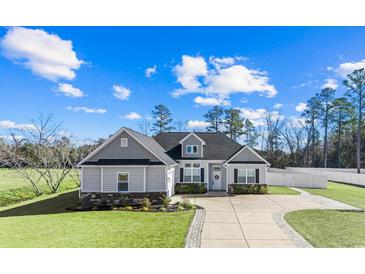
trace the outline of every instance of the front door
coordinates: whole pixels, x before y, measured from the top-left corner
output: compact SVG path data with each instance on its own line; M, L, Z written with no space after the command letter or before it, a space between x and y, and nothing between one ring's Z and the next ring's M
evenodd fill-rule
M213 170L213 190L220 190L222 189L221 184L221 170Z

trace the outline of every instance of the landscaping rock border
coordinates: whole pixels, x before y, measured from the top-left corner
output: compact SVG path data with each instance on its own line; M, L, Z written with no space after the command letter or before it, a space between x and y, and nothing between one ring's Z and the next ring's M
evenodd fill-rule
M292 187L291 189L298 191L303 198L313 202L319 203L319 204L323 205L323 209L345 210L358 211L363 211L360 209L352 206L335 200L331 199L318 195L313 195L308 192L301 189L296 188ZM284 233L286 233L290 240L300 248L312 248L313 246L292 228L284 219L284 215L288 213L297 210L291 210L289 211L285 211L277 214L273 216L275 223L281 228Z
M273 216L274 221L279 227L289 238L298 248L312 248L313 246L300 235L284 220L284 215L290 212L291 211L283 211L285 212L278 213L274 215Z
M193 219L188 232L185 243L185 248L199 248L201 245L201 236L203 224L205 216L205 209L203 208L197 208Z

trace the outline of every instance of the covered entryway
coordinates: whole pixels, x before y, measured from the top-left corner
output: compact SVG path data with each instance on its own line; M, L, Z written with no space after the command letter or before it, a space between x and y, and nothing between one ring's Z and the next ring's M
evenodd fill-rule
M218 164L210 164L209 167L209 191L225 191L226 189L226 187L225 182L226 184L225 177L226 171L224 167L222 165Z

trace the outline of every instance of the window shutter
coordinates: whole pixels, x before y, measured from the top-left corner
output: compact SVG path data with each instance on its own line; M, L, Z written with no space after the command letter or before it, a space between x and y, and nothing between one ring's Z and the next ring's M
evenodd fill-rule
M256 184L259 184L260 180L259 179L259 169L255 169L256 174L255 178L256 176Z
M238 169L235 168L234 171L234 183L238 183Z
M184 173L183 175L184 169L182 168L180 168L180 182L181 182L185 181L183 180L184 178Z
M204 168L201 168L201 182L204 182Z

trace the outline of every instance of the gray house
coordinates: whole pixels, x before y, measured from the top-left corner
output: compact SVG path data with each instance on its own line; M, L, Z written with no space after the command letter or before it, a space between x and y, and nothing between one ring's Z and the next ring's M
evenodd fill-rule
M162 132L153 137L146 136L128 128L122 128L92 152L79 163L81 180L80 199L87 199L93 198L104 199L117 204L120 198L127 196L138 197L160 195L164 193L170 196L174 195L177 186L189 184L196 184L204 187L205 191L228 191L230 184L266 184L266 176L269 163L250 147L240 145L221 133Z

